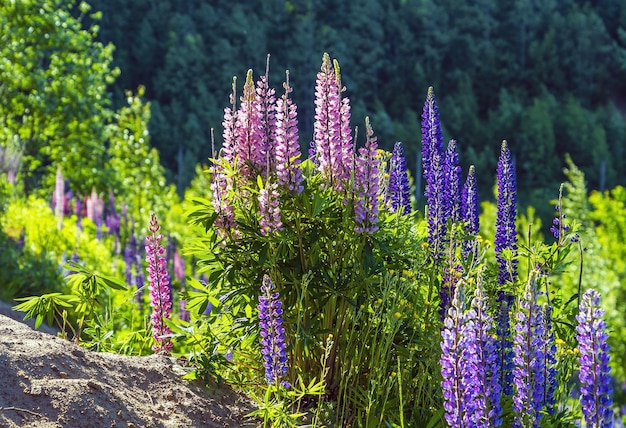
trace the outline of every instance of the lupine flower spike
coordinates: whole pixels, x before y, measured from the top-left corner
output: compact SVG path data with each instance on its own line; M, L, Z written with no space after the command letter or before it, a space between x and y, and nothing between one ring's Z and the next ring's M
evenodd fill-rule
M378 230L378 206L379 184L379 160L377 154L377 139L373 135L373 131L369 122L369 118L366 118L366 145L359 150L359 156L356 160L355 183L356 192L354 204L355 218L356 225L354 230L357 232L370 234Z
M254 109L254 128L253 132L254 146L260 150L257 168L260 172L268 173L274 170L275 151L276 145L276 107L275 90L269 86L269 61L270 57L268 54L266 65L266 72L256 84L256 94L253 107Z
M515 257L517 253L517 241L516 218L517 211L516 176L514 167L509 149L505 140L501 147L501 152L498 163L497 172L497 213L495 243L496 258L499 266L499 272L498 281L500 285L510 282L514 282L517 277L517 261ZM507 259L504 255L505 250L510 250L513 256L512 260Z
M461 216L466 225L466 232L470 235L468 239L463 242L463 248L462 253L465 258L471 253L476 258L478 254L478 247L476 238L479 232L479 221L477 184L474 165L470 165L465 184L462 192L461 205Z
M152 348L154 352L161 353L167 353L171 352L173 345L170 338L164 336L173 333L164 321L171 318L172 305L170 298L169 281L169 275L166 268L166 261L164 257L165 250L161 244L163 236L159 233L160 227L156 215L152 213L148 229L150 233L146 238L147 243L146 248L146 261L148 265L147 270L149 275L151 306L153 310L151 319L152 321L153 335L156 343Z
M445 202L445 212L446 224L448 219L455 223L461 219L461 168L459 165L459 156L457 150L457 145L455 140L450 140L445 153L444 164L445 183L444 188L446 193Z
M282 317L283 311L279 293L274 291L274 286L269 276L264 275L258 307L259 313L259 323L262 349L265 371L265 376L268 384L290 388L289 383L283 379L286 375L288 369L285 336Z
M259 212L260 218L259 222L260 226L260 233L263 235L267 235L282 230L282 224L280 216L279 196L277 183L273 182L269 179L259 191L258 199L259 205Z
M302 172L300 166L300 158L301 154L298 139L298 131L297 110L296 106L288 96L293 91L289 84L289 72L287 71L284 85L285 93L277 102L276 123L276 132L275 167L279 185L285 186L291 191L297 193L301 193L303 189L302 183L303 179Z
M410 189L407 167L403 147L401 142L396 142L393 150L389 168L389 182L387 196L387 200L394 212L398 212L402 215L406 215L411 212Z
M440 260L443 254L443 246L445 238L446 226L445 185L444 158L444 145L439 116L433 89L430 86L423 109L421 126L422 134L422 150L423 172L426 184L425 192L427 207L427 216L429 232L428 238L435 260Z
M579 375L581 386L581 395L580 400L585 420L588 427L597 428L612 427L612 392L609 362L609 347L607 343L608 335L605 330L606 325L603 319L604 312L600 307L600 294L591 288L583 294L577 317L578 325L576 329L580 353L579 361L580 365Z

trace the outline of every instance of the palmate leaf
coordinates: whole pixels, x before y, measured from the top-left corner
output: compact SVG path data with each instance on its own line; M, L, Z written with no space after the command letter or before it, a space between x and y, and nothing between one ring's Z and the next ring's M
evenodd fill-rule
M34 296L15 299L19 301L25 302L14 306L13 309L26 313L24 320L36 317L35 328L39 328L45 318L47 318L48 324L52 325L54 316L55 308L57 307L72 308L74 303L79 299L72 295L65 295L61 293L51 293L40 296Z

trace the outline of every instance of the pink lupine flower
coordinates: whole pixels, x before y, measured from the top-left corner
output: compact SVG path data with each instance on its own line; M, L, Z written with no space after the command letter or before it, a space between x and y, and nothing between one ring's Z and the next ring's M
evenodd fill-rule
M355 182L355 188L356 192L354 206L356 226L354 231L372 234L378 229L378 199L380 188L379 182L380 178L379 169L379 161L377 153L377 141L373 134L372 128L369 123L369 118L366 118L366 126L367 138L365 146L359 150L360 154L356 161Z
M256 85L256 93L253 108L254 120L253 122L255 127L253 131L254 146L258 148L258 171L264 173L268 173L274 170L274 164L276 141L276 126L277 128L275 90L269 87L269 56L266 70L266 74L260 78Z
M301 154L298 139L298 132L297 107L288 96L292 89L289 85L289 72L287 71L284 85L285 89L285 94L277 101L276 126L275 167L279 185L286 186L291 192L301 193L303 189L302 183L303 179L300 167L300 158Z
M173 345L170 338L164 336L173 333L164 321L171 318L172 304L170 299L169 284L169 275L166 268L166 261L164 257L165 249L160 243L163 237L159 232L160 228L156 215L152 213L148 229L150 233L146 238L147 243L146 248L146 261L148 264L147 270L149 275L151 306L153 309L151 320L152 320L153 334L156 343L152 348L154 352L161 353L167 353L171 352Z

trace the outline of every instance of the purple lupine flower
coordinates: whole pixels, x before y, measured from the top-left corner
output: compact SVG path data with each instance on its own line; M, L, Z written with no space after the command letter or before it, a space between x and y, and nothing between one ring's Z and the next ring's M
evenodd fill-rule
M59 166L57 169L55 187L54 196L53 198L55 215L56 215L58 221L57 226L58 230L61 230L63 225L63 221L65 202L65 185L61 167Z
M579 313L576 317L578 324L576 330L580 353L579 361L580 365L579 377L581 384L581 392L580 401L587 426L596 428L613 426L612 417L612 392L609 362L609 347L607 343L608 335L605 330L606 324L603 318L604 312L600 307L600 294L591 288L583 294L579 309Z
M353 153L352 136L350 128L350 106L348 98L341 99L342 89L339 70L337 63L331 64L329 55L324 53L322 63L321 70L317 75L315 90L315 111L314 134L316 161L319 171L326 180L330 187L338 191L344 191L350 178L351 173Z
M110 191L109 196L109 204L106 215L105 222L108 230L108 234L119 238L121 222L121 218L116 211L115 204L115 197L112 191Z
M102 235L102 230L104 207L104 202L98 195L94 189L91 195L87 200L87 215L96 226L97 239L101 241Z
M513 380L515 387L515 391L513 395L513 408L516 413L513 427L526 427L530 426L537 427L542 416L541 412L544 406L545 372L545 347L544 343L545 331L545 324L543 319L544 311L537 303L536 276L528 281L524 295L520 300L519 308L516 314L515 334L513 340L514 359Z
M446 221L458 222L461 218L461 168L459 165L459 156L457 150L457 145L455 140L450 140L448 144L444 159L444 165L445 183L444 187L445 191Z
M444 169L445 156L443 139L439 117L433 89L429 87L423 110L421 126L422 134L422 150L423 172L426 184L425 192L427 207L427 216L429 231L428 240L435 260L440 260L443 254L443 245L445 240L447 213L445 196L446 192L446 175Z
M468 257L472 253L475 259L478 255L478 246L476 238L479 232L479 207L476 178L474 165L471 165L463 188L461 202L461 219L466 223L466 232L471 236L463 242L463 248L462 252L464 257Z
M377 150L377 141L369 122L369 118L366 118L366 140L365 147L359 148L359 155L356 161L354 213L356 225L354 229L357 232L370 234L378 230L378 198L380 186L379 185L379 160Z
M289 383L281 379L287 374L288 369L285 336L285 331L282 317L283 311L279 293L274 291L274 286L269 276L264 274L258 306L259 314L259 323L262 349L265 371L265 376L268 384L289 388Z
M387 195L387 199L393 211L398 212L402 215L408 215L411 211L410 187L405 157L403 147L401 142L396 142L391 156L389 171L389 182Z
M231 195L233 192L233 179L222 172L222 166L219 164L220 160L215 160L211 168L212 176L211 184L212 198L212 204L216 214L216 218L214 223L218 233L221 238L225 238L233 233L236 229L235 217L234 210L231 199Z
M190 312L186 309L187 301L180 298L179 303L179 307L180 317L179 315L180 320L185 321L190 321ZM180 291L185 291L183 290L182 290Z
M285 89L285 94L277 101L276 112L276 130L275 167L279 185L286 186L291 192L301 193L303 190L303 181L302 172L300 166L300 158L301 154L298 139L298 132L297 107L288 96L292 90L289 84L289 72L287 71L284 85Z
M476 426L470 421L476 410L475 406L479 384L476 376L478 369L477 365L478 361L475 332L473 325L475 315L473 311L469 316L465 312L465 298L462 286L457 286L452 303L444 320L444 326L441 332L442 336L441 344L442 352L440 360L442 379L442 386L444 401L445 418L449 425L455 427L461 427Z
M237 159L237 168L242 177L250 179L254 178L259 171L265 171L266 151L262 140L260 140L256 130L262 126L259 122L260 118L255 109L256 95L252 74L252 70L248 70L241 100L241 106L237 112L235 128L235 147Z
M236 119L237 113L236 99L237 101L236 92L236 77L233 77L232 90L230 97L230 101L231 107L225 108L224 111L224 118L222 123L223 129L223 142L220 156L230 165L234 165L236 154ZM213 153L213 157L215 158L215 153Z
M136 299L139 307L139 311L143 309L143 297L145 281L145 276L143 268L142 259L140 248L137 244L136 239L133 232L130 239L131 245L135 250L135 285L137 289Z
M316 152L316 146L315 141L311 141L309 144L308 153L308 157L316 167L318 164Z
M482 287L482 282L478 281L473 300L471 305L475 313L473 326L478 360L476 377L480 390L475 408L480 415L485 427L501 426L502 422L502 408L500 404L500 397L501 387L499 377L499 362L497 350L497 340L493 334L493 320L489 314L488 299Z
M269 172L274 171L274 165L276 142L276 105L275 90L269 87L269 54L267 60L266 74L260 78L256 85L256 94L253 105L254 113L255 118L253 122L255 127L253 131L254 145L260 149L259 158L259 164L257 168L260 172L269 174Z
M282 223L280 217L279 198L278 187L276 183L272 182L268 179L264 188L260 189L258 197L260 220L260 232L263 236L277 231L282 230Z
M498 191L495 245L496 258L499 266L499 272L498 281L500 285L510 282L514 282L517 277L517 242L516 219L517 210L516 179L515 170L507 143L503 141L497 169L497 187ZM510 250L513 254L513 260L507 260L503 255L504 250Z
M514 298L511 294L500 289L497 294L498 312L498 317L496 325L497 349L499 364L498 366L500 371L499 380L503 393L508 396L511 396L513 392L513 343L511 338L510 311L513 304Z
M161 244L162 234L158 233L160 229L156 215L152 213L148 229L150 234L146 236L146 261L148 265L147 270L149 274L151 305L153 309L151 320L152 320L153 333L156 344L152 348L154 352L161 353L167 353L171 352L173 345L170 337L162 337L173 333L164 321L171 318L172 304L171 304L169 287L169 275L166 268L166 261L164 257L165 250Z

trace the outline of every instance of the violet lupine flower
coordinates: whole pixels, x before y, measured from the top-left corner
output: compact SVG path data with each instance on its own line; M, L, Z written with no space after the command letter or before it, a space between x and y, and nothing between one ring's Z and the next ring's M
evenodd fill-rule
M298 139L298 131L297 108L288 95L293 91L289 84L289 72L287 71L284 85L285 89L285 94L277 101L276 112L276 128L275 167L279 186L286 186L291 192L301 193L303 190L303 178L300 166L300 160L301 154Z
M54 210L58 221L57 226L58 230L61 230L63 225L63 221L65 201L65 185L61 167L59 166L57 169L55 187L54 195L53 199L54 203Z
M256 94L253 105L254 113L254 125L253 136L255 144L261 151L259 158L260 163L256 168L261 172L265 174L274 171L274 165L276 141L276 128L277 124L276 113L276 105L275 90L269 87L269 55L267 56L267 63L266 74L260 78L256 85Z
M503 141L497 169L497 187L498 191L495 245L496 258L499 266L499 274L498 281L500 285L510 282L514 282L517 277L517 242L516 219L517 210L516 181L516 177L515 170L507 143ZM508 249L513 253L513 260L508 260L503 256L503 252Z
M316 153L316 146L314 140L309 143L308 153L308 157L315 166L318 166L318 163Z
M479 232L479 204L478 199L477 184L474 165L471 165L463 188L461 202L461 219L466 223L466 232L471 236L463 242L463 248L462 253L464 257L468 257L469 254L473 254L474 260L478 255L478 247L476 238Z
M271 385L280 385L286 388L290 386L288 382L281 379L287 374L288 369L285 336L285 331L282 317L283 311L279 293L274 291L274 286L269 276L264 274L258 306L259 314L259 322L262 350L262 354L264 362L266 381Z
M260 234L265 235L282 230L282 223L280 217L279 198L278 187L276 183L272 182L268 179L264 188L260 189L258 197L260 220Z
M391 156L389 171L389 182L387 195L387 199L390 204L393 211L398 212L402 215L408 215L411 211L410 187L405 157L403 147L401 142L396 142Z
M427 207L427 215L429 230L428 240L432 250L435 260L439 260L443 253L443 246L445 239L447 214L445 197L446 193L444 165L444 145L437 105L432 87L429 87L423 110L421 126L422 134L422 150L423 172L426 184L425 192Z
M241 105L237 112L235 126L235 151L237 159L237 169L242 176L249 179L255 178L258 171L265 171L266 151L262 141L258 138L259 136L256 130L262 126L259 122L259 116L256 112L255 108L256 96L255 87L252 76L252 70L248 70L241 100Z
M475 314L473 325L477 358L477 370L476 377L480 390L475 408L480 415L484 427L500 426L502 422L502 409L500 403L500 396L501 388L499 376L499 362L497 350L497 340L493 333L493 320L489 314L488 299L482 287L482 282L478 281L474 297L471 304Z
M338 191L343 191L349 181L352 167L353 151L352 136L350 128L350 106L349 99L341 97L342 89L339 68L336 61L332 65L329 55L324 53L322 63L321 70L317 75L315 90L315 110L314 135L316 162L318 169L330 187Z
M445 189L446 221L458 222L461 218L461 168L459 165L459 156L457 150L457 145L455 140L450 140L445 153L444 164L445 183L444 188Z
M211 186L212 196L212 203L216 216L214 224L220 237L224 239L235 231L236 233L236 226L234 210L232 205L231 196L233 189L233 180L222 172L222 168L218 161L215 161L211 168L212 176Z
M366 118L366 132L367 134L365 146L359 149L359 155L356 160L354 212L356 225L354 229L357 232L370 234L378 230L378 214L379 210L378 206L379 184L379 160L377 150L377 141L369 122L369 118Z
M579 313L576 317L578 324L576 330L580 353L579 361L580 365L579 377L581 384L581 392L580 401L587 426L596 428L613 426L612 417L612 392L609 362L610 358L607 341L608 335L605 330L606 324L603 318L604 312L600 307L600 294L591 288L583 294L579 309Z
M97 239L101 241L102 235L102 230L104 207L104 202L98 195L94 189L91 195L87 200L87 215L96 226Z
M149 275L151 298L151 306L153 310L151 319L152 321L153 333L156 344L152 347L153 351L159 353L167 353L171 352L173 345L169 337L162 337L166 335L173 333L164 321L171 318L172 305L170 300L169 279L169 275L166 268L166 261L164 257L165 250L160 243L163 237L159 232L160 228L156 215L152 213L148 229L150 234L146 236L146 261L148 264L147 270Z
M442 386L444 401L445 419L451 427L466 427L475 426L471 420L472 416L475 412L475 402L478 390L478 382L476 378L478 362L476 348L475 331L472 325L475 312L468 316L465 312L465 298L462 286L458 286L455 291L451 306L444 320L441 345L442 353L440 360L442 379Z
M498 312L498 318L496 324L497 350L500 370L499 379L504 395L511 396L513 392L513 343L511 337L510 312L514 299L513 295L500 289L497 294Z
M545 376L545 347L544 340L545 334L544 311L537 303L536 276L528 281L524 295L520 300L519 308L516 314L516 321L513 342L514 359L513 380L515 387L515 391L513 395L513 408L516 413L513 427L538 427L542 416L541 411L544 406L544 392L546 381Z

